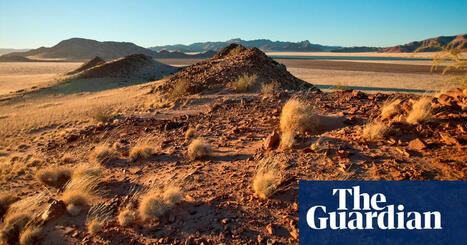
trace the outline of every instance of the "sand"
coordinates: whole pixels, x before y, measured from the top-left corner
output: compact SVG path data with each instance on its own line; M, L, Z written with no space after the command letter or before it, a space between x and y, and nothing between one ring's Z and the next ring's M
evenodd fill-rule
M22 89L30 88L34 86L39 86L49 82L55 78L58 74L66 72L77 67L82 64L79 62L0 62L0 95L5 94Z

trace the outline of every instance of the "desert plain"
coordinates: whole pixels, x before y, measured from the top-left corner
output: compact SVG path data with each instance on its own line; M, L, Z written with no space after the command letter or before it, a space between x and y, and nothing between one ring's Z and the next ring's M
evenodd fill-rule
M142 82L142 78L117 80L110 75L102 76L95 72L108 72L117 62L93 66L72 76L69 72L81 66L84 62L0 62L0 188L3 193L15 194L11 203L3 200L0 215L5 216L0 238L8 243L18 243L30 237L40 237L42 244L298 244L298 180L466 180L466 90L453 88L439 72L432 72L428 61L378 61L294 59L270 58L257 49L232 45L208 59L160 59L141 62L160 62L178 68L158 79ZM382 56L366 54L331 54L335 56ZM28 223L23 230L16 230L15 221ZM417 54L417 57L428 58L433 54ZM289 55L312 55L307 53L290 53ZM102 86L110 80L113 86Z

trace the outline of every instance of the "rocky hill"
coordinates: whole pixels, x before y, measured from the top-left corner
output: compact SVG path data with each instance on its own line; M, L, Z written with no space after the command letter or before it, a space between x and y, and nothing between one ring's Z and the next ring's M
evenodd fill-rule
M285 66L273 60L257 48L250 48L248 49L241 45L237 44L230 44L219 52L213 57L190 66L170 77L166 82L155 89L166 93L171 91L175 85L181 81L188 81L186 90L190 93L197 93L207 89L226 88L233 88L232 83L236 81L239 77L246 74L251 75L256 75L259 83L279 82L280 88L290 90L303 90L308 89L317 90L314 86L293 76L287 71Z
M74 38L65 40L52 47L43 47L23 52L15 52L6 54L0 57L0 59L5 60L9 57L23 57L35 59L69 59L74 60L91 59L94 57L98 56L105 60L113 59L134 54L143 54L155 58L206 58L212 56L212 53L205 53L194 55L190 55L178 52L175 53L171 52L156 52L139 46L129 42L117 42L109 41L101 42L94 40L79 38Z
M402 53L409 52L414 52L418 48L424 45L428 45L432 43L438 43L443 46L449 45L450 46L457 47L459 46L464 49L467 49L467 34L461 34L454 36L441 36L420 41L416 41L408 43L403 45L399 45L383 49L382 52ZM439 51L439 49L434 48L425 50L426 51Z

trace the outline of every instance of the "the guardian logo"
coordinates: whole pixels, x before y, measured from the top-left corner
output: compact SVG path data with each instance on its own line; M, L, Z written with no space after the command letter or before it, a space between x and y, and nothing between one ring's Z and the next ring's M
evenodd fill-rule
M438 211L427 211L419 212L411 210L406 211L403 204L387 204L386 196L380 192L373 195L361 192L360 186L353 186L352 188L346 189L332 189L332 193L328 194L333 196L338 203L338 210L328 210L326 206L322 205L313 206L306 211L306 222L311 229L316 230L332 229L333 230L370 230L374 229L389 230L442 230L441 213ZM348 204L347 199L353 200Z

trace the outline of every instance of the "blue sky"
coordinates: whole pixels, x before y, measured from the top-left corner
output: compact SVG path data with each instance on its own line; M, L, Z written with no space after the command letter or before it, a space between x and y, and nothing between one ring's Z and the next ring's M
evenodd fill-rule
M74 37L81 37L99 40L128 41L146 47L158 45L182 43L186 44L205 41L222 41L234 38L241 38L246 40L264 38L273 40L292 41L309 40L313 43L329 45L356 46L390 46L441 35L453 35L467 32L467 0L461 0L372 0L361 1L343 0L296 1L290 0L248 1L204 0L60 0L0 0L0 48L36 48L42 46L52 46L62 40Z

